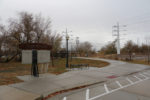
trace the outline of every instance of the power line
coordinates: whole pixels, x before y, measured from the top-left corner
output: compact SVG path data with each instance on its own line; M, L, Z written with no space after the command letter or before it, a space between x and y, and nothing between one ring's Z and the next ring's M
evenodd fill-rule
M150 18L150 12L148 12L138 15L126 18L122 21L125 21L123 22L132 21L136 19L139 20L143 19L142 20L146 18L146 19L149 18Z

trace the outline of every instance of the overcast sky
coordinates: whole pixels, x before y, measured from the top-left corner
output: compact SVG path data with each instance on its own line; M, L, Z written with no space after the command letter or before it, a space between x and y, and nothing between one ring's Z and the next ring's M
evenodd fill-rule
M144 42L144 38L150 36L150 0L0 0L0 16L1 20L0 22L4 22L3 23L7 22L8 18L16 16L17 12L26 11L36 14L40 13L44 16L47 17L51 17L52 21L52 26L53 30L57 30L57 32L62 33L62 30L63 32L67 26L68 30L72 31L72 35L80 37L80 41L89 41L91 42L98 48L107 43L114 40L116 38L112 36L112 26L119 22L121 26L122 25L127 25L127 27L122 29L124 30L128 30L125 32L121 32L121 44L123 45L125 41L130 40L130 39L135 41L136 42L138 41L139 43ZM122 35L125 34L127 35Z

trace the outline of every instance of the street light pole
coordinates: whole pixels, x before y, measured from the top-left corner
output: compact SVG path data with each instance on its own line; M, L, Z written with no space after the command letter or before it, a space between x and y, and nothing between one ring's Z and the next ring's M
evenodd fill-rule
M68 62L69 56L68 47L69 35L68 34L67 27L65 32L62 32L66 34L66 68L69 68L69 63L68 65L69 61ZM71 30L70 32L72 32Z
M69 44L71 44L71 48L70 52L71 60L72 62L72 51L73 47L72 49L73 39L71 39L71 43Z
M66 52L67 50L66 55L66 68L70 67L69 66L68 61L69 54L68 56L68 44L69 36L70 35L66 34ZM66 28L66 32L67 34L67 30Z

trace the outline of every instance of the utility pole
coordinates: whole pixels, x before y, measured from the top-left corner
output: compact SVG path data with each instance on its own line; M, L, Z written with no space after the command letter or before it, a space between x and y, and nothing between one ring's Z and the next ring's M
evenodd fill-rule
M75 39L71 38L70 41L71 39L70 44L71 45L70 52L71 60L72 62L73 50L73 40ZM73 37L73 35L70 36Z
M71 44L71 48L70 52L71 56L71 62L72 60L72 42Z
M113 34L113 36L117 36L117 55L120 55L120 30L121 32L120 27L126 27L126 25L120 26L118 21L117 24L112 27L116 29L113 30L113 32L115 32L118 34ZM124 29L123 31L125 31Z

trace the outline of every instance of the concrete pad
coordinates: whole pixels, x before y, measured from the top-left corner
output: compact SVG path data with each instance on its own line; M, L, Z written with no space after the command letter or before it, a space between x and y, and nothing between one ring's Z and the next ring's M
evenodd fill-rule
M105 81L106 79L102 77L100 77L97 79L96 77L92 76L85 76L78 74L80 75L77 75L73 77L66 78L63 80L57 80L57 83L59 83L63 86L66 86L76 84L80 85L82 83L86 84L91 83L100 82L98 81L102 82L100 81Z
M122 67L134 69L138 71L139 70L143 70L149 68L149 66L145 65L137 64L129 63L125 63L127 64L123 64L119 67Z
M115 74L119 76L126 75L137 72L141 71L147 68L140 66L139 68L137 65L137 67L131 64L125 64L127 65L122 65L118 66L108 67L101 69L102 72L105 72ZM133 66L134 66L134 67L133 68Z
M110 67L112 68L102 69L101 71L106 73L110 73L118 76L125 75L126 75L133 72L134 71L132 71L129 69L124 68L120 67L121 68L115 67L114 68Z
M57 84L52 81L54 80L41 79L39 80L34 80L22 83L15 84L9 85L12 87L18 88L22 90L34 93L38 94L42 94L41 95L48 92L49 91L55 92L51 90L53 90L57 91L62 89L62 87Z
M16 89L12 87L4 86L0 86L0 100L40 100L41 96L36 94L31 93Z
M139 71L141 71L147 68L147 66L135 64L136 65L124 62L117 61L111 60L105 60L111 63L108 67L99 68L86 70L82 70L70 71L56 76L54 75L48 75L38 78L39 79L33 78L29 79L29 76L18 77L21 79L25 81L26 82L10 85L10 86L21 89L22 90L27 91L38 94L42 94L42 95L46 96L51 93L53 93L57 91L68 89L80 86L87 85L99 82L108 81L112 81L115 79L110 80L110 79L106 77L114 75L117 76L122 76L126 75ZM95 90L93 89L92 91L96 91L91 94L91 95L95 95L98 93L103 91L103 88L102 91L97 88ZM117 88L119 87L114 84L113 84L108 87L110 88ZM128 77L134 82L135 81L137 81L137 79L131 76ZM123 80L122 79L122 84L127 84L129 83ZM102 60L97 58L92 58L90 59L97 60ZM79 99L73 98L71 97L74 100L81 100ZM81 93L81 94L85 95L85 91ZM77 96L76 93L73 97ZM68 100L70 100L69 98Z
M102 77L99 77L99 79L91 77L85 76L83 76L79 74L79 75L74 76L74 77L65 78L62 80L60 80L56 79L58 80L54 82L62 88L62 90L69 89L75 87L87 85L95 83L100 82L106 81L106 79ZM57 90L52 90L51 88L51 91L55 91Z
M19 78L21 80L26 81L39 80L41 78L49 78L53 79L56 78L56 75L48 73L44 74L40 74L39 77L35 77L31 75L17 76L17 78Z
M81 73L79 73L80 75L89 76L89 77L92 76L96 78L97 76L97 78L100 77L105 77L114 75L114 74L102 72L101 70L92 70L90 71L85 71Z
M27 82L21 83L10 85L10 86L21 89L27 91L39 94L47 95L54 92L67 89L80 86L91 84L102 81L105 81L106 79L102 77L99 77L99 79L88 76L77 75L73 77L62 78L64 79L62 80L63 79L59 79L55 78L57 79L45 78L40 78L36 80L34 80Z

